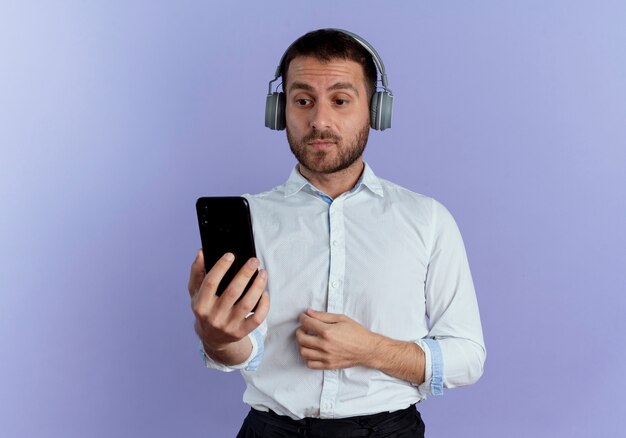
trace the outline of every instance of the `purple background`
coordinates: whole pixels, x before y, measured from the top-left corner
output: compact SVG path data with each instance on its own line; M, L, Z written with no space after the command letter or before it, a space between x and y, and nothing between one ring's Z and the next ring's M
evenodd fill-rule
M463 233L477 289L488 352L485 374L476 386L447 392L420 405L430 437L588 437L618 436L626 401L625 288L626 231L626 4L622 1L475 1L383 3L371 1L207 2L203 1L23 2L5 0L0 7L0 431L2 437L173 437L233 437L247 410L241 401L243 383L238 373L224 374L202 368L186 288L189 266L200 243L193 205L197 196L263 191L285 181L294 163L283 135L263 128L264 95L278 60L289 43L309 29L341 26L366 37L382 55L396 99L392 130L372 133L365 157L378 175L440 200L453 212Z

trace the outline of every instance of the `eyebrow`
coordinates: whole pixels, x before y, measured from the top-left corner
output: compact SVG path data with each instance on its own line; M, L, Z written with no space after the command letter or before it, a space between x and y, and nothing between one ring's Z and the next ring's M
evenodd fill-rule
M352 84L348 82L337 82L327 89L327 91L339 90L343 90L347 89L351 90L355 92L358 97L359 91ZM301 82L296 81L289 86L289 91L298 90L310 91L310 92L314 91L313 87L308 84Z

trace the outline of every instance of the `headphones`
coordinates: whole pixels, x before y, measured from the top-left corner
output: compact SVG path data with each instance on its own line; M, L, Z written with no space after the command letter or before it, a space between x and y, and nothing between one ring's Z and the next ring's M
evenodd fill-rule
M380 74L382 83L383 91L375 91L372 96L370 103L370 112L371 128L378 130L384 130L391 127L391 121L393 101L393 95L391 91L387 86L387 78L384 66L382 60L376 51L367 41L355 34L345 30L332 28L327 30L337 31L349 36L357 42L369 52ZM291 44L281 58L273 79L269 82L268 93L266 99L265 122L265 126L273 130L283 130L286 126L285 111L286 101L285 92L272 92L272 83L276 81L281 75L281 68L286 54L291 46Z

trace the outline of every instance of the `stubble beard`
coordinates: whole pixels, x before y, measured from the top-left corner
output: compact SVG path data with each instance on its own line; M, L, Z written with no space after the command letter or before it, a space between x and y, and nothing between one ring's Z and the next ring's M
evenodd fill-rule
M365 149L367 143L370 127L368 122L361 129L349 144L345 144L340 136L329 130L323 131L314 130L299 140L294 137L290 132L289 128L286 129L288 142L292 152L297 159L300 165L312 172L320 174L330 174L339 172L349 167L357 161L362 155ZM315 140L330 140L336 143L333 147L336 151L336 157L330 161L327 156L333 151L314 151L307 144Z

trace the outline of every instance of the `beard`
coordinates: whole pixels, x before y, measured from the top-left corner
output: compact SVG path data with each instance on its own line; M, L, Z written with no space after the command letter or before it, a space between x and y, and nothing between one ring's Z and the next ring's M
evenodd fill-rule
M321 174L332 174L343 170L349 167L362 156L366 146L370 129L369 123L366 123L349 143L344 143L343 138L330 130L321 131L314 129L309 133L299 140L292 135L288 127L286 128L288 142L292 152L297 159L300 165L313 172ZM335 146L329 151L316 151L311 149L307 144L315 140L329 140L335 142ZM334 150L336 155L333 159L331 156Z

